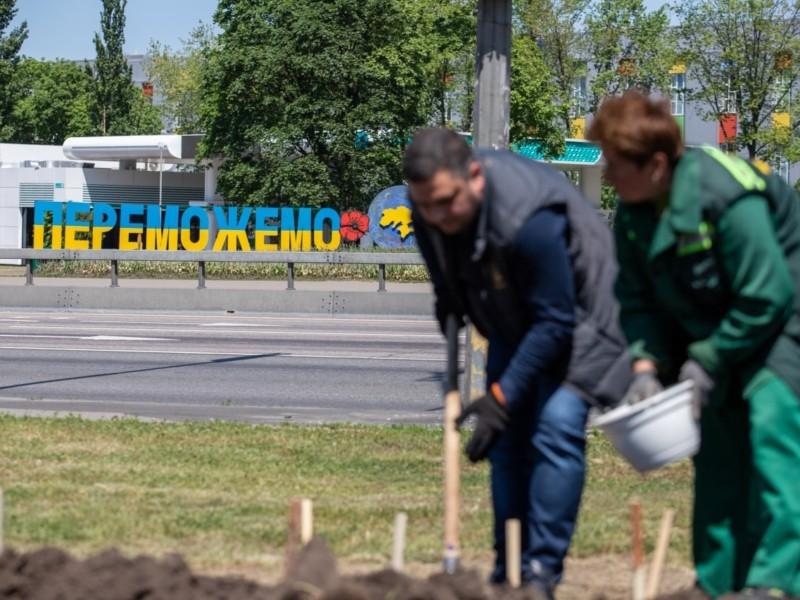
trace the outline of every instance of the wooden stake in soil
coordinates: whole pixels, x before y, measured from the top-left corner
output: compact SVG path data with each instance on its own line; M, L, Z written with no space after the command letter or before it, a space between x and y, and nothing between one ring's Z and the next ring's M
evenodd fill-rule
M407 516L405 512L400 512L395 516L392 558L391 565L396 572L402 572L404 568L404 557Z
M641 506L639 500L633 500L630 505L631 511L632 548L633 564L632 591L632 600L645 600L645 575L644 555L643 536L641 522Z
M513 588L519 588L521 581L521 527L520 520L516 519L508 519L505 523L506 545L506 574L509 585Z
M300 524L300 540L302 545L307 544L311 539L313 535L313 515L312 500L304 498L300 502L300 509L301 513Z
M666 509L662 517L657 543L649 574L647 581L646 592L646 596L647 600L654 600L657 596L670 539L671 531L673 524L675 515L675 511L671 509Z
M447 321L447 383L444 412L444 536L443 569L446 574L458 571L460 558L459 539L460 470L459 462L460 440L455 421L461 412L461 401L458 386L458 327L455 315L450 314Z
M4 502L3 491L0 487L0 554L2 554L4 550L4 532L3 528L4 516Z
M288 566L301 547L307 543L313 535L312 508L311 500L298 498L291 501L289 513L288 526L288 535L286 551L286 561Z

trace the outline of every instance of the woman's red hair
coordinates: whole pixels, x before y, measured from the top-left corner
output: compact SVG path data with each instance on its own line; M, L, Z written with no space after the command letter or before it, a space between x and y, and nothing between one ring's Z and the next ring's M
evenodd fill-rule
M665 153L671 165L675 164L683 152L683 145L681 133L676 121L671 114L669 101L655 100L637 91L629 90L621 96L610 97L603 101L593 118L587 133L587 139L597 143L640 164L644 164L655 152Z

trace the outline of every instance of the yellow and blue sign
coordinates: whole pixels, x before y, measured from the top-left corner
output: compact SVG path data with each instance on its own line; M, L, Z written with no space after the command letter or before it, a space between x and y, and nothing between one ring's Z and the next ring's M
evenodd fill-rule
M95 250L107 247L104 240L113 229L118 231L117 249L124 250L200 251L210 247L215 251L333 251L341 246L340 216L333 208L255 207L212 207L217 230L214 239L210 240L210 221L208 208L193 205L182 209L175 205L161 206L150 204L121 204L118 209L107 203L58 202L38 200L34 204L33 235L33 247L39 249Z
M411 206L406 185L399 185L387 188L378 193L371 202L368 213L370 225L369 233L376 245L383 248L412 248L416 246L416 242L412 220Z
M107 203L61 202L40 199L34 202L33 229L33 248L79 250L117 249L121 250L198 251L209 249L216 251L336 251L343 242L356 243L367 233L377 246L384 248L413 248L416 244L406 186L392 186L375 195L367 214L352 210L339 213L332 208L288 207L189 206L121 203L118 207ZM212 228L212 216L216 226Z

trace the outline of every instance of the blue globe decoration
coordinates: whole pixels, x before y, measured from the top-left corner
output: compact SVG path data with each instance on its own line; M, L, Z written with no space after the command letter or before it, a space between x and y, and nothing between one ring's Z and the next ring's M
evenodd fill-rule
M416 244L411 217L411 206L406 185L398 185L384 189L375 196L370 205L368 212L370 222L369 229L369 235L377 246L388 249L415 248Z

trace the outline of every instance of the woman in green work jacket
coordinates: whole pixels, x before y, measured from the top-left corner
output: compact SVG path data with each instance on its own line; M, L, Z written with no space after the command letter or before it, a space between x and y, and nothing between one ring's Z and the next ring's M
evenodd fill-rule
M632 91L605 101L595 116L587 136L602 146L607 180L616 190L620 201L614 225L620 271L616 287L621 308L621 322L632 349L634 378L627 400L638 400L677 380L694 379L696 408L701 430L701 447L695 458L693 545L698 597L714 598L736 591L735 598L777 598L800 595L800 290L800 198L784 181L744 160L711 147L685 149L668 105Z

